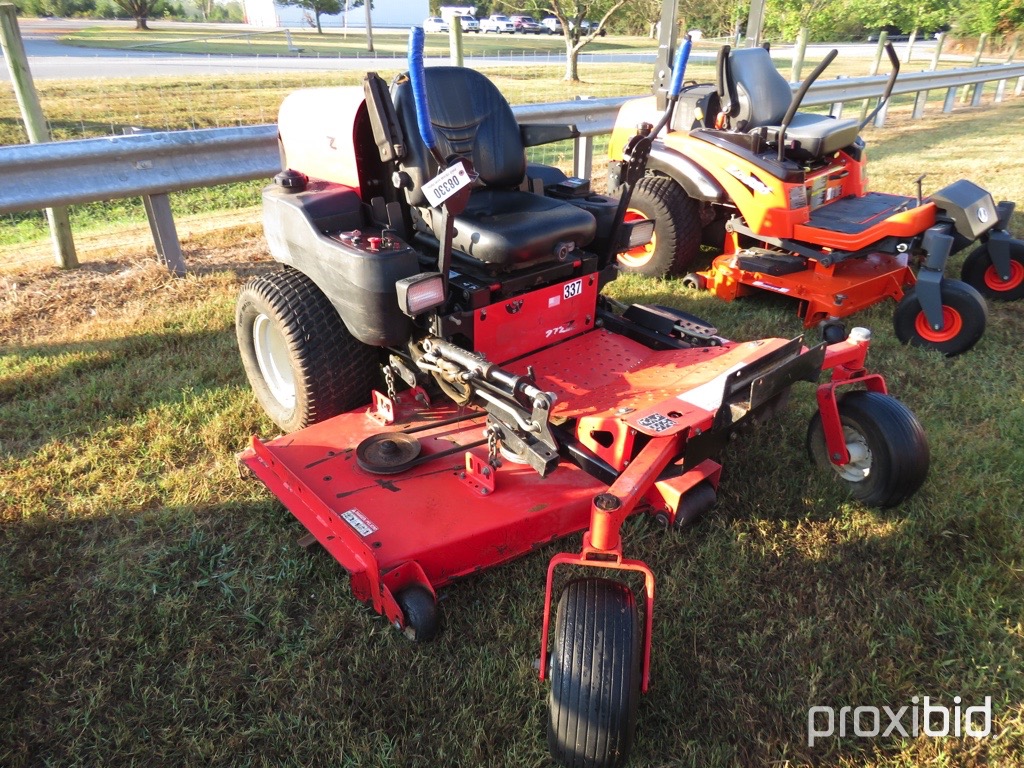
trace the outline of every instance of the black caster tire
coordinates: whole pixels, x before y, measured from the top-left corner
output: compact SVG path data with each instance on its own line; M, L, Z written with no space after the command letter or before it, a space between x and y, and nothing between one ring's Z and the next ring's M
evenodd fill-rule
M649 219L655 220L654 235L649 243L618 255L618 265L623 272L639 274L659 279L670 274L679 274L696 259L700 249L702 233L699 205L697 201L689 197L680 185L672 179L664 176L646 176L638 181L632 195L626 215L626 221Z
M293 268L253 278L241 291L236 307L236 334L244 369L258 401L270 418L285 432L291 432L368 403L378 371L378 351L351 336L331 302L307 276Z
M702 275L693 272L687 274L682 278L681 282L684 288L696 291L703 291L707 289L707 279Z
M1014 241L1009 243L1010 257L1010 279L1006 281L1002 280L992 263L987 244L982 244L973 250L964 261L961 272L962 280L976 289L984 298L1003 301L1014 301L1024 298L1024 243Z
M417 643L428 642L435 638L439 629L439 614L435 598L424 586L415 585L406 588L396 595L396 601L403 612L406 624L402 631L405 636L410 640Z
M901 342L924 348L934 349L950 357L966 352L980 340L986 327L988 309L985 300L975 288L960 281L947 279L942 281L941 298L943 309L943 328L936 330L930 327L924 314L915 288L911 288L897 306L893 319L896 336Z
M633 741L640 692L643 646L637 608L633 594L625 584L607 579L584 579L568 583L557 606L550 676L548 746L555 761L568 768L614 768L626 764Z
M830 321L824 321L821 325L822 340L829 345L844 341L850 336L843 322L835 320Z
M913 413L897 399L877 392L856 391L845 394L839 401L839 413L851 461L840 467L830 461L826 448L820 413L815 413L810 422L807 435L807 448L814 462L820 467L833 470L854 498L868 506L884 508L898 504L915 493L926 479L930 462L930 451L923 428Z

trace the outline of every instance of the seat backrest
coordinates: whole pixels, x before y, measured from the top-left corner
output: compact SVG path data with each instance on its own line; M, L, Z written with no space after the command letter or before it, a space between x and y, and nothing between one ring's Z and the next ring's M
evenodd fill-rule
M788 83L775 67L767 50L758 47L732 50L728 58L729 77L735 87L731 116L733 125L743 130L764 126L776 126L780 124L792 100L792 92Z
M481 182L486 186L501 188L518 188L524 178L526 167L525 150L518 125L508 103L498 90L485 76L474 70L456 67L427 67L424 73L425 87L431 120L442 157L461 155L471 159ZM422 184L437 175L438 167L430 152L422 142L417 125L414 98L411 85L406 77L397 82L393 90L396 113L407 143L406 155L401 164L402 170L409 174L412 184L405 194L410 205L423 206L428 204L422 192Z

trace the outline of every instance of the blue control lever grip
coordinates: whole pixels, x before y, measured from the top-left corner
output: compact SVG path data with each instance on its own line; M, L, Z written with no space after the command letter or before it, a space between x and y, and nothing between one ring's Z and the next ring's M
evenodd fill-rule
M680 46L674 65L668 93L668 97L672 99L676 98L680 93L684 75L691 49L692 43L690 36L686 35Z
M425 34L422 27L413 27L410 31L408 57L408 64L410 81L413 92L418 127L420 135L426 147L432 151L436 150L437 142L429 116L429 110L425 86L423 55Z

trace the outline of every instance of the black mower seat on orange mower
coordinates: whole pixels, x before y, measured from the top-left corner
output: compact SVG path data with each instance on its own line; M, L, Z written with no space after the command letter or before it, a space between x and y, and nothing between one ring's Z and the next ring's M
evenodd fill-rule
M725 62L719 64L719 80L725 79L723 109L729 116L732 126L747 132L761 132L766 141L777 143L783 119L794 95L785 79L775 68L768 51L763 48L749 48L728 51ZM793 153L798 159L815 159L831 154L852 144L859 134L859 122L853 119L838 120L826 115L797 112L786 130L785 140L795 145ZM718 89L724 90L721 81Z
M431 120L442 156L460 155L471 159L482 186L473 190L466 210L455 217L454 249L502 269L556 260L573 248L588 245L594 238L597 225L592 213L566 202L521 190L526 173L525 149L519 126L506 100L488 79L474 70L454 67L428 67L424 74ZM401 168L410 178L405 191L417 229L432 235L440 231L440 211L430 206L421 185L438 174L438 165L419 137L413 91L407 78L396 83L393 94L396 113L408 145Z

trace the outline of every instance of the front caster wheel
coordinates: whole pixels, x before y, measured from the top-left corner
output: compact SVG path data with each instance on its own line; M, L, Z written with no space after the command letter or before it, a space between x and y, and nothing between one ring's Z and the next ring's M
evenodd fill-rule
M941 328L935 329L929 323L923 311L915 288L910 289L898 305L893 318L895 333L901 342L921 347L934 349L948 356L954 356L969 350L983 335L987 321L987 306L983 297L971 286L956 280L943 280L941 288L943 323Z
M819 467L831 467L854 498L870 506L887 507L896 505L917 491L926 478L930 460L929 446L922 427L912 412L895 398L875 392L855 391L847 394L839 401L839 413L850 461L842 466L832 463L828 455L820 414L815 414L810 423L807 438L808 452Z
M960 273L963 281L974 287L986 298L997 300L1019 300L1024 298L1024 243L1013 241L1008 244L1010 260L1010 272L1008 280L1003 280L992 263L988 244L982 244L971 252L965 260Z
M403 630L404 635L410 640L417 643L430 641L436 637L439 627L438 612L435 599L429 590L422 586L416 585L406 588L397 594L395 598L404 615L406 624Z
M624 765L631 749L635 729L641 678L640 666L643 648L635 598L628 587L620 582L603 579L585 579L568 583L557 606L550 678L548 744L553 758L568 768L612 768Z
M686 274L682 279L681 282L684 288L696 291L702 291L707 289L707 280L703 275L691 272Z

